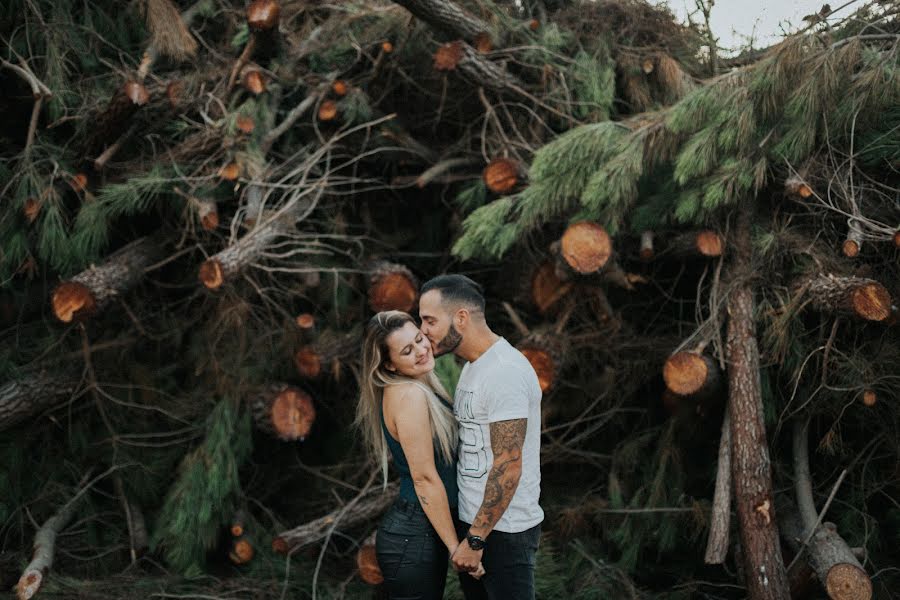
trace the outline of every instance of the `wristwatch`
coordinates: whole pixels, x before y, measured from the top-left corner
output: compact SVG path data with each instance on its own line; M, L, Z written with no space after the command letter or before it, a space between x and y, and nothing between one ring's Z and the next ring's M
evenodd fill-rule
M483 538L479 536L468 533L466 536L467 543L472 550L478 551L484 549L485 542Z

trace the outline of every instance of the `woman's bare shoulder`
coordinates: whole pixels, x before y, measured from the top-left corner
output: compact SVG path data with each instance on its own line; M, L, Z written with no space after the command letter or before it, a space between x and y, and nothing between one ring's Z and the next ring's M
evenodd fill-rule
M425 397L425 390L417 383L410 381L390 385L385 388L384 393L384 400L391 403L402 403L419 400Z

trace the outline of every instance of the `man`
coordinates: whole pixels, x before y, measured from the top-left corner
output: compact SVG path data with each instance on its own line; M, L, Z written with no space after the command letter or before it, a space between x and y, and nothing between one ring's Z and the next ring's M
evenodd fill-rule
M436 356L452 352L466 361L457 384L453 410L459 423L459 445L457 478L459 491L457 532L462 539L450 561L460 574L461 587L467 600L525 600L535 598L534 569L543 513L539 505L540 483L540 411L541 391L536 374L527 359L504 339L491 330L485 320L485 303L480 286L466 276L452 274L437 277L427 282L421 290L420 305L421 329L431 342ZM471 574L482 561L486 574L478 581Z

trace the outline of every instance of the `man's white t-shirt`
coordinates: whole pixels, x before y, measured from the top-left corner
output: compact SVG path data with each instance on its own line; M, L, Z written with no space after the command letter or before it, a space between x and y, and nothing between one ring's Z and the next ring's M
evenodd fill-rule
M482 504L488 475L493 462L489 423L527 417L528 421L522 456L522 471L518 486L508 507L495 526L495 530L507 533L518 533L531 528L543 521L544 513L539 505L540 485L540 471L541 389L535 372L528 360L504 339L502 337L474 362L467 362L463 368L455 391L454 412L459 425L459 444L457 477L459 493L458 503L459 517L463 522L471 524Z

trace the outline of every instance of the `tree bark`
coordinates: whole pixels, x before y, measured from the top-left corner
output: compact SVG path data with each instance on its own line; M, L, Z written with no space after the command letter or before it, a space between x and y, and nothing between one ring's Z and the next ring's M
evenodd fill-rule
M79 381L62 374L42 371L29 374L17 381L8 382L0 386L0 431L4 431L30 417L53 406L62 398L73 393L77 387Z
M795 419L793 430L793 459L795 492L798 511L788 510L782 521L786 540L800 552L805 549L800 545L809 537L808 552L810 565L816 573L819 580L832 600L870 600L872 593L871 580L849 546L836 531L836 527L830 523L819 524L818 513L814 502L808 456L808 418Z
M723 564L727 555L729 542L730 518L732 487L731 466L731 456L730 411L727 407L723 419L718 456L716 482L712 510L710 528L704 560L706 564Z
M33 597L39 590L53 563L56 537L71 519L74 513L77 502L71 500L59 510L54 516L47 520L35 534L32 559L25 569L16 587L17 600L27 600Z
M491 28L488 24L467 12L449 0L395 0L395 2L405 8L416 17L427 24L432 28L452 38L461 38L469 42L475 42L479 35L491 33Z
M752 247L750 241L750 216L748 207L742 207L739 212L734 243L735 254L733 267L737 280L728 301L727 355L731 418L732 456L732 474L744 556L747 588L751 600L788 600L789 588L779 543L772 491L771 465L763 418L758 349L755 330L753 289L749 279L752 269Z
M821 311L842 314L870 321L884 321L891 315L891 296L885 287L877 281L858 277L844 277L827 274L818 274L806 280L801 286L806 287L814 308Z
M299 548L320 541L326 537L335 520L343 509L338 509L320 518L309 522L292 529L281 532L273 541L273 550L284 555ZM390 483L384 491L379 487L360 500L340 517L340 525L344 528L350 528L374 520L387 510L399 493L399 483Z
M103 309L111 300L132 288L142 279L146 268L161 258L163 254L162 246L158 239L148 236L134 241L116 251L98 266L92 266L69 280L63 282L53 291L51 303L54 314L60 321L68 323L75 319L88 318Z

